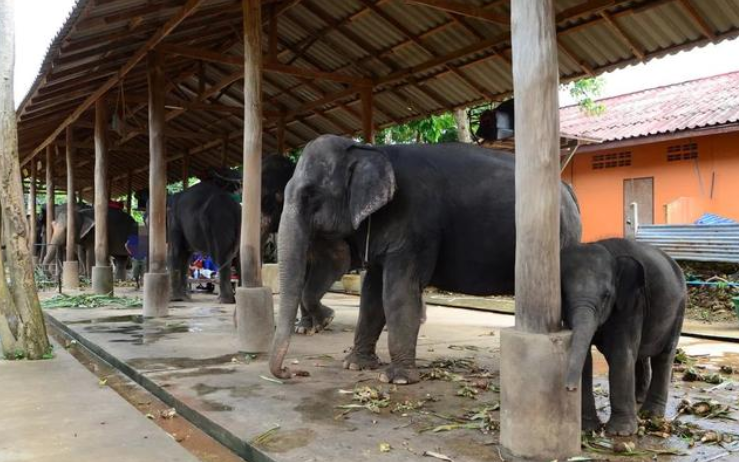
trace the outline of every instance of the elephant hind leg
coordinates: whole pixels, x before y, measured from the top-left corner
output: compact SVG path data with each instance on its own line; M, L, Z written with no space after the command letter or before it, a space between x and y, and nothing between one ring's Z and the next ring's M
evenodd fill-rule
M652 378L652 372L650 358L637 359L635 368L636 390L636 400L637 404L641 404L645 402Z
M653 417L664 417L668 397L673 363L676 349L672 348L663 352L656 356L651 358L652 374L652 379L646 397L641 408L641 412Z
M587 432L594 431L598 431L602 425L597 414L597 410L593 390L593 377L592 352L588 351L583 368L582 375L581 401L582 405L582 431Z

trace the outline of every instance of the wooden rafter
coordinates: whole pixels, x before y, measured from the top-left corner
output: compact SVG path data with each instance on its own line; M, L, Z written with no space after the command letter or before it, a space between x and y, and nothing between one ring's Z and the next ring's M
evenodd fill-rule
M471 5L459 1L439 0L405 0L405 3L410 4L421 5L443 11L486 21L501 25L508 27L510 24L510 19L506 16L488 11L482 7Z
M132 70L147 54L151 50L157 45L183 21L196 10L203 0L188 0L186 4L179 9L128 61L118 72L116 75L108 80L92 94L75 110L38 146L34 149L28 159L24 160L24 165L30 159L40 152L48 145L54 141L68 126L74 122L101 97L112 88Z
M701 15L697 10L690 0L679 0L679 3L685 10L691 18L697 25L701 31L704 36L712 40L716 40L716 36L711 27Z
M642 60L644 59L644 53L641 49L622 27L612 17L607 11L602 11L600 14L617 37L623 41L629 48L635 56Z

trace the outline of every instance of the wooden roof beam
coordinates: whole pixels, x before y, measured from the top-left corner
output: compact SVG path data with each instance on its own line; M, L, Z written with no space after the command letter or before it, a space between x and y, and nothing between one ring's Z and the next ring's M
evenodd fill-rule
M634 55L643 60L645 56L643 51L641 49L635 42L607 11L602 11L600 14L606 22L614 34L621 39L624 44L627 45Z
M405 0L405 3L419 5L447 12L490 22L507 27L510 27L510 19L506 16L488 11L483 7L471 5L457 1L441 0Z
M307 78L319 79L339 82L362 86L371 86L373 82L369 79L343 74L321 71L299 67L286 65L269 59L265 56L262 69L266 72L278 73ZM167 44L162 44L157 49L165 53L189 57L193 59L197 59L231 65L239 67L243 67L243 58L237 56L189 47Z
M683 7L693 21L699 28L704 36L712 40L716 40L716 35L713 31L711 27L707 22L701 15L693 5L690 0L679 0L679 4Z
M151 50L157 45L179 25L183 21L196 10L203 0L189 0L139 49L119 71L114 77L112 77L93 93L74 111L38 146L32 151L31 155L24 159L24 165L32 158L40 152L49 144L55 140L66 128L74 122L101 97L112 88L132 70L147 54Z
M560 37L557 37L557 41L559 50L572 61L581 68L584 73L591 77L595 75L595 72L593 68L585 62L578 59L577 55L574 54L570 48L561 41Z

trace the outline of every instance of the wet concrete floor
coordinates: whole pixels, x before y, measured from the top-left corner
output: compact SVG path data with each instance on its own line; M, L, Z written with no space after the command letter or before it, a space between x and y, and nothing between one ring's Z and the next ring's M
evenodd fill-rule
M353 372L342 369L342 360L352 343L359 297L329 293L324 302L338 313L329 331L311 337L294 336L286 364L311 374L278 384L271 380L265 358L252 358L239 352L233 329L232 306L216 305L213 296L195 295L194 302L173 304L168 318L154 320L141 318L139 309L54 309L47 312L78 334L124 362L192 408L277 461L411 460L429 451L447 456L455 461L477 461L500 460L497 445L499 345L499 330L514 325L511 315L428 306L428 322L422 327L417 354L426 380L403 388L378 383L376 371ZM739 394L731 383L720 387L702 382L683 382L677 373L667 410L672 417L686 394L695 402L708 397L729 406L728 415L738 419ZM739 370L739 345L684 338L680 344L706 374L728 364ZM646 437L635 439L637 448L672 449L686 453L682 456L658 456L658 460L707 461L725 451L718 444L699 444L691 448L684 439L672 436L668 438ZM603 419L607 418L607 368L602 358L596 355L598 403ZM695 421L703 428L739 435L739 423L725 419L699 419L692 416L680 416L686 421ZM388 360L386 332L378 343L380 359ZM610 454L586 453L602 459L619 460ZM653 460L654 453L640 457L630 457L624 460ZM723 375L739 383L739 373ZM717 460L739 460L738 453ZM375 390L380 396L367 397Z

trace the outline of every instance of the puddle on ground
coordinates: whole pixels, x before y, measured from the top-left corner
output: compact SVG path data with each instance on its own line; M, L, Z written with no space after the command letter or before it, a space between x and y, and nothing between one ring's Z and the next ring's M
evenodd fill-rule
M191 388L196 392L198 396L204 396L223 390L227 390L232 398L246 398L258 396L257 391L263 389L262 385L258 384L222 387L208 385L204 383L198 383Z
M286 431L277 430L274 434L269 436L255 446L268 452L277 453L283 453L306 446L315 439L316 435L315 431L310 429L298 429L294 430Z
M224 364L231 363L233 358L237 356L236 352L215 357L195 359L197 358L177 357L147 358L136 358L126 361L129 365L137 369L144 370L169 369L187 369L200 368Z
M336 403L339 396L337 390L341 388L350 389L354 389L354 384L350 384L345 387L329 388L316 393L313 395L301 398L301 402L292 409L299 412L305 422L318 422L329 423L342 426L347 425L343 419L336 420L335 416L341 412L330 403Z
M193 333L202 332L202 328L180 321L153 322L148 320L144 320L141 315L126 315L92 320L78 321L77 324L89 324L84 327L85 332L96 334L107 334L126 335L130 338L120 339L113 339L109 342L116 343L129 343L133 345L141 345L154 343L166 338L170 335L182 333ZM132 325L115 325L122 322L126 322L135 323Z
M232 374L236 372L236 369L220 368L201 367L197 369L185 371L174 371L155 375L156 380L164 382L173 380L173 379L203 376L210 376L217 375Z
M201 399L201 407L206 411L220 412L233 411L233 407L223 403L217 401L206 399Z

